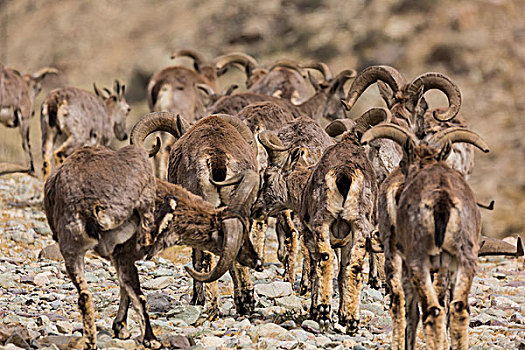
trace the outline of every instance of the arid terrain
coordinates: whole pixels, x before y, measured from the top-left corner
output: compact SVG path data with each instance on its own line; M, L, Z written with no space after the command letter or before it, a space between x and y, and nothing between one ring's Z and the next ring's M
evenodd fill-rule
M127 98L132 108L128 123L128 129L147 112L146 84L153 73L173 63L169 54L180 48L196 49L209 59L231 51L244 51L266 64L280 58L290 58L301 62L324 61L336 72L348 68L359 70L374 64L388 64L397 68L410 80L427 71L444 72L460 86L463 99L461 113L472 129L484 137L492 151L486 155L476 151L476 165L469 182L481 203L496 202L494 211L482 210L483 234L495 237L525 235L525 23L525 2L518 0L347 0L270 0L257 2L246 0L182 0L76 1L0 0L0 60L7 66L31 73L46 65L58 68L61 74L45 79L42 93L37 98L31 132L31 144L37 170L41 168L40 102L51 89L62 86L75 86L91 90L93 85L110 87L116 77L127 84ZM355 338L337 332L321 335L314 324L303 323L309 300L289 291L289 286L263 286L281 282L282 267L275 257L275 235L269 232L272 243L266 247L268 266L264 272L255 274L259 290L256 316L250 319L237 319L227 275L221 279L222 315L220 321L208 322L203 310L188 305L191 284L181 265L188 263L188 249L171 250L153 261L139 263L139 270L149 302L155 331L166 344L180 342L189 346L193 340L204 347L278 348L388 348L392 326L384 293L365 287L362 298L361 331ZM48 349L74 348L80 334L81 318L76 306L77 293L67 278L62 261L57 256L39 256L42 249L54 243L41 207L42 179L39 171L36 178L23 175L11 175L0 178L0 345L4 342L5 324L19 324L21 337L28 345ZM472 349L525 349L525 259L481 258L480 270L471 292L470 344ZM111 323L117 309L118 289L113 268L104 260L90 255L86 262L98 314L99 344L104 347L136 349L135 342L111 340ZM18 130L0 126L0 161L23 163L25 159ZM373 106L384 106L374 86L366 92L351 113L352 117ZM221 88L234 82L243 85L244 75L235 71L220 78ZM442 105L446 99L438 93L432 92L428 94L431 107ZM131 331L138 336L138 325L130 320ZM175 63L189 65L190 61L180 57ZM274 289L287 290L284 295L274 295ZM114 148L126 144L115 142Z

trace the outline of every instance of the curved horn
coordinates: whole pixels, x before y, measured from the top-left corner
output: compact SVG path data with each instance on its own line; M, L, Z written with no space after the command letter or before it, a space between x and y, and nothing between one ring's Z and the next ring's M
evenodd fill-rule
M95 81L93 84L93 88L96 95L102 97L102 94L96 85Z
M49 74L58 74L58 69L50 67L45 67L32 74L31 77L34 80L39 81L43 79L44 79L45 76Z
M228 206L228 210L234 213L236 213L244 217L249 217L251 213L250 210L252 203L253 205L254 196L253 196L259 187L259 174L252 170L247 170L243 175L242 180L240 184L232 197Z
M384 66L371 66L362 71L355 79L347 94L346 103L347 108L351 108L355 104L357 100L367 88L378 80L383 81L389 85L394 92L398 91L406 85L406 81L399 71L390 66L382 65Z
M346 69L337 74L337 76L332 80L331 85L331 90L334 90L343 85L347 82L346 81L356 77L357 73L355 70L351 69Z
M0 164L0 175L1 175L20 172L18 173L29 173L31 169L24 166L12 163L3 162L1 163Z
M196 83L195 87L200 90L207 94L207 95L211 97L216 95L215 91L207 84L201 83L197 84Z
M233 92L235 90L239 87L237 84L232 84L226 89L222 92L222 95L225 96L230 96Z
M453 119L458 114L462 100L461 93L457 85L447 76L443 74L434 72L428 72L417 77L408 86L408 92L415 93L423 84L425 92L432 89L436 89L442 91L447 97L449 104L449 108L443 112L440 112L436 110L432 113L436 120L444 122Z
M329 81L333 79L333 75L328 65L322 62L315 62L304 65L299 66L302 68L309 69L314 69L319 71L322 73L324 81Z
M217 264L210 272L206 273L198 272L192 268L185 266L186 271L196 280L202 282L214 282L227 272L236 258L243 242L243 232L244 228L243 225L239 219L231 218L223 220L221 224L224 235L223 240L222 254Z
M215 67L218 72L225 72L225 68L231 65L238 64L244 67L247 76L250 76L253 71L258 65L257 61L251 56L244 53L237 52L232 53L220 56L215 59Z
M390 123L392 118L390 110L383 108L372 108L367 111L355 121L357 130L362 133L364 133L369 129L374 126L383 122L386 123Z
M167 131L177 139L181 137L184 129L184 122L180 117L168 112L153 112L148 114L138 121L133 128L130 135L130 143L144 148L144 139L150 134L156 131ZM152 152L156 149L160 148L159 139L157 139L157 144ZM150 157L156 154L150 152L150 153Z
M268 154L269 159L269 163L275 164L283 160L286 155L284 152L289 150L290 147L285 147L279 137L272 132L267 130L262 130L257 136L258 140L263 146Z
M115 79L114 84L114 85L113 89L116 95L119 96L120 94L120 85L121 87L119 80Z
M297 72L303 76L304 72L301 68L296 62L289 60L282 59L284 60L279 60L273 63L269 69L269 71L271 71L277 68L285 68L296 71Z
M257 145L253 134L246 124L245 124L237 117L225 114L217 114L215 115L221 118L226 121L237 129L237 130L242 136L250 145L254 151L254 154L257 158L258 150Z
M194 62L194 67L196 71L200 72L201 70L201 65L203 62L202 56L195 51L193 50L186 49L182 49L180 50L176 50L176 51L172 53L171 58L172 59L179 57L187 57L191 58Z
M332 122L326 126L325 131L329 136L334 137L335 137L342 134L347 131L353 128L356 124L353 120L349 119L337 119Z
M211 178L209 180L212 184L218 187L232 186L237 184L240 183L244 176L243 174L239 174L223 181L216 181Z
M449 141L452 143L458 142L462 142L469 143L475 146L485 153L489 152L489 148L485 141L476 133L467 129L460 127L452 127L440 131L430 137L428 143L432 146L437 148L441 148Z
M365 132L361 139L361 144L365 145L375 139L380 138L386 138L392 140L396 142L402 146L406 143L408 139L412 140L413 142L417 144L417 140L415 136L409 131L397 125L393 124L381 124L370 129Z

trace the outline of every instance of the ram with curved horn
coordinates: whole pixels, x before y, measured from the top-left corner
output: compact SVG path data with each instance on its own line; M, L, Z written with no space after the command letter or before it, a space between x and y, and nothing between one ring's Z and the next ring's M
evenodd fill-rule
M339 322L346 327L348 334L357 331L359 298L362 281L361 273L365 251L366 238L370 236L374 226L375 218L377 188L374 171L358 138L360 126L377 123L385 120L378 117L371 118L370 113L364 116L366 120L359 120L348 126L340 142L325 148L315 165L311 166L308 161L309 148L303 147L286 148L280 138L268 131L258 135L269 153L269 165L264 174L265 181L253 210L254 217L264 217L285 209L292 209L301 220L306 247L310 254L310 274L312 298L310 314L324 328L329 328L331 321L331 301L333 293L333 269L334 255L332 249L340 249L340 269L338 280L341 301L339 307ZM380 111L378 115L388 116ZM353 123L349 119L346 124Z
M452 349L467 349L468 305L468 295L475 272L480 242L480 215L474 196L463 175L447 166L445 160L451 152L451 143L467 142L487 153L488 148L484 141L474 132L461 128L435 134L431 141L420 140L409 130L394 124L384 124L371 129L362 136L361 143L367 143L377 138L387 138L399 144L405 150L402 166L390 174L380 187L378 205L380 238L384 247L388 288L392 301L391 309L394 326L392 338L392 349L414 349L416 331L419 320L418 299L421 307L427 349L441 349L447 340L443 338L446 314L448 309L450 342ZM453 300L446 300L446 295L453 295ZM433 288L430 274L434 274L434 287Z
M257 173L257 145L249 128L238 118L228 115L214 115L201 119L182 133L176 118L168 113L147 116L137 123L135 128L141 131L132 135L132 143L141 142L151 133L162 130L170 132L177 139L171 148L168 171L168 180L183 187L193 193L202 197L216 207L235 205L238 196L245 197L244 193L249 194L242 200L249 209L256 197L258 186L258 176L254 177L248 174ZM212 317L218 315L217 282L206 284L210 292L205 294L203 280L214 280L217 275L209 273L213 258L211 254L202 250L193 250L193 265L200 273L190 272L195 279L193 292L192 303L203 305L207 301L209 313ZM235 301L239 314L252 313L255 303L253 287L248 270L234 265L230 271L234 284ZM218 271L228 267L225 261L219 260ZM231 183L231 179L242 175L242 181ZM243 236L245 244L251 243L247 236ZM212 300L205 300L205 295L211 295ZM232 229L232 224L228 224L228 229ZM249 229L250 223L244 225ZM181 116L177 120L184 120Z
M226 72L229 66L234 66L244 71L246 75L246 81L245 85L249 92L277 97L289 100L296 105L307 99L308 89L308 83L304 77L305 75L303 69L295 62L288 60L279 60L268 66L268 67L260 65L253 57L241 52L235 52L215 58L217 73L219 76Z
M115 138L124 142L128 137L126 130L126 119L131 109L125 98L125 85L116 80L112 92L104 88L102 93L94 84L94 93L73 87L59 88L51 91L42 102L40 120L42 135L42 145L43 173L44 179L48 177L51 171L53 154L55 166L59 165L78 148L88 145L101 145L108 146Z
M54 238L58 243L63 256L68 274L79 293L78 303L83 319L86 348L96 349L96 332L93 299L84 276L84 256L88 250L92 250L115 265L120 286L120 304L113 326L116 338L128 339L130 334L126 327L129 303L133 306L137 314L142 334L140 338L144 345L151 348L160 348L161 344L154 336L147 312L146 299L141 290L135 262L141 259L150 258L158 252L174 245L187 245L196 249L209 251L221 257L217 266L208 273L203 275L190 271L198 279L211 280L219 278L236 261L245 266L260 269L261 262L247 237L249 213L244 208L249 208L252 192L256 189L258 176L248 172L238 191L232 196L232 205L218 208L176 184L172 184L154 177L147 153L138 141L143 139L142 130L134 128L135 144L114 151L103 147L83 147L67 158L63 165L51 174L45 182L44 209ZM145 119L153 119L153 114Z
M34 104L36 96L40 93L42 80L47 76L51 74L58 74L58 69L48 67L43 68L32 74L20 74L17 70L0 65L0 123L9 128L14 128L18 127L21 136L23 149L25 153L28 164L29 173L34 174L34 164L30 146L30 123L31 119L34 115Z
M193 50L182 49L174 52L171 57L174 59L181 57L189 57L193 62L193 68L188 68L182 65L175 65L167 67L154 74L148 83L147 92L148 104L150 111L163 111L178 115L191 124L203 117L205 113L209 99L210 94L203 94L198 85L203 84L208 88L215 93L219 93L217 86L217 76L215 72L215 67L210 63L206 62L202 56ZM156 177L166 178L166 166L168 162L169 149L173 141L167 133L161 133L160 136L162 140L163 148L154 159Z

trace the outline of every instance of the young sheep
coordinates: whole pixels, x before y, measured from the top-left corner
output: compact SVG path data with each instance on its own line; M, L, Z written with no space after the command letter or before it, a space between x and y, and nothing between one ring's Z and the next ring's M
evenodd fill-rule
M41 90L41 81L49 74L56 74L59 72L54 68L44 68L33 74L21 74L16 70L5 67L0 62L0 123L9 128L19 127L22 140L22 145L25 152L28 164L29 173L34 173L34 165L30 147L29 133L30 121L34 114L34 100Z
M45 180L49 175L52 168L52 154L54 154L55 165L59 165L79 147L89 145L100 145L109 146L114 136L121 141L128 139L126 131L126 119L131 109L125 99L125 85L121 85L116 79L112 93L106 88L102 94L94 84L95 93L71 87L52 90L46 97L42 103L40 120L42 135L43 176Z
M331 249L341 248L340 256L339 285L340 297L339 322L347 327L347 331L351 333L357 330L359 297L362 282L361 273L365 249L365 241L372 231L375 221L375 213L377 189L374 171L363 149L359 144L357 134L365 132L359 126L367 126L374 120L384 120L371 117L374 113L365 115L368 121L361 120L348 132L344 135L342 141L326 149L316 165L308 168L306 160L307 150L300 147L289 152L275 135L264 133L264 143L268 148L271 163L264 173L265 180L258 199L254 206L253 215L257 217L264 217L285 209L291 209L298 214L304 227L305 243L310 254L312 293L311 315L323 328L328 327L331 321L331 305L333 272L332 267L334 259ZM375 111L385 117L383 110Z
M185 244L197 249L207 250L221 256L217 265L206 277L210 281L215 280L225 273L235 260L246 266L254 268L261 264L247 236L246 222L248 215L245 201L256 188L257 183L252 175L246 174L246 178L231 201L231 206L217 209L200 197L192 194L181 187L155 178L147 154L141 146L130 145L115 152L103 147L83 147L68 157L64 163L49 176L45 184L44 209L54 238L58 243L66 265L66 271L79 292L78 304L82 314L87 349L96 349L96 332L92 296L84 276L84 256L88 250L93 250L101 256L111 260L116 269L120 287L120 305L112 327L116 337L124 339L130 336L126 328L128 308L130 301L137 312L142 333L141 340L148 347L157 348L162 347L153 334L146 309L146 299L141 290L135 261L152 256L158 251L177 244ZM196 271L186 268L191 275L199 275Z
M442 349L447 292L452 296L449 325L452 349L467 349L468 305L468 295L476 267L480 240L480 215L473 194L461 173L448 167L444 161L450 153L452 142L468 142L487 152L488 148L479 136L463 128L446 129L432 136L429 140L419 141L412 132L393 124L386 124L371 129L362 136L361 143L367 143L377 138L388 138L403 146L404 159L400 168L391 173L381 186L379 200L379 222L381 239L385 248L387 279L390 283L391 308L394 325L391 347L398 349L414 348L417 325L419 321L418 300L421 304L427 347L433 349ZM436 273L432 284L431 273Z

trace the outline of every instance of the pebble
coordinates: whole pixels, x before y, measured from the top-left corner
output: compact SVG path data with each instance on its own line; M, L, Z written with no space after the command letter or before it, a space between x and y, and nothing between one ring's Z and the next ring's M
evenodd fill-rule
M171 276L161 276L163 277L158 277L147 281L142 285L144 289L149 289L158 290L163 289L169 286L174 283L174 278Z
M288 340L296 340L293 336L289 331L282 327L276 324L272 323L263 324L258 326L256 332L257 336L262 337L275 339L287 341Z
M277 298L275 301L276 305L283 307L289 310L293 310L299 312L303 311L302 310L302 303L300 298L296 296L292 295L288 296L282 297L281 298Z
M318 333L320 332L320 328L318 323L316 321L310 320L306 320L302 322L301 327L307 331L313 333Z
M264 296L268 298L277 298L287 296L292 294L293 292L291 284L288 282L277 281L269 283L261 284L255 284L255 292L259 295Z

